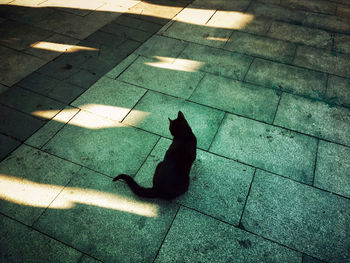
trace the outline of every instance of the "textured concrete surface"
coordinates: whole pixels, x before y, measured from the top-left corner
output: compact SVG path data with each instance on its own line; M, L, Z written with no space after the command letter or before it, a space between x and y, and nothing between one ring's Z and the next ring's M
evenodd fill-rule
M350 263L350 22L350 2L346 0L162 0L63 0L3 0L0 6L0 262L75 262L79 263L118 262L246 262ZM187 193L170 202L153 199L142 199L134 195L124 182L113 182L112 178L119 173L128 173L143 186L151 186L154 170L171 143L168 118L175 118L179 110L183 111L198 140L197 156L190 174L191 182Z

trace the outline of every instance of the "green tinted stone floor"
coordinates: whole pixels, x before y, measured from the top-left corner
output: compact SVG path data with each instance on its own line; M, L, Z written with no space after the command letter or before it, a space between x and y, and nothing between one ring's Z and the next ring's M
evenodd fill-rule
M241 262L350 263L350 2L346 0L177 0L95 0L91 1L75 0L3 0L0 4L0 262ZM175 119L179 110L183 111L198 140L197 157L192 167L190 188L187 193L170 202L156 199L145 199L134 196L124 182L112 182L112 178L120 173L130 174L142 185L151 186L155 168L172 142L167 118Z

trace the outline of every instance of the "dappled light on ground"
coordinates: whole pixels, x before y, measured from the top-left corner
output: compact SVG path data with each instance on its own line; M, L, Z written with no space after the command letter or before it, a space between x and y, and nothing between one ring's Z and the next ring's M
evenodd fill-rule
M232 11L217 11L215 14L206 25L206 26L219 28L232 29L236 30L243 29L250 23L254 20L254 15L240 12Z
M37 49L41 49L51 51L57 52L61 52L72 53L82 51L97 51L100 49L96 48L83 46L75 45L63 44L51 42L41 41L37 42L36 42L30 45L30 47Z
M122 211L147 217L157 217L159 208L158 205L147 202L130 199L119 195L95 190L72 187L65 187L64 190L50 206L49 209L68 209L73 208L76 204L81 204L99 207L109 209ZM21 205L44 208L55 198L56 194L62 190L63 186L37 183L26 179L0 174L0 198L7 201Z
M186 59L179 59L179 58L174 62L173 63L174 58L157 56L153 56L159 61L157 62L150 62L144 63L147 65L160 68L173 70L191 72L195 72L199 70L204 63L199 61L192 60Z
M0 2L0 4L6 4L14 6L30 7L35 8L53 8L51 7L60 8L64 8L93 11L99 11L120 12L124 12L130 7L138 3L140 1L128 0L120 0L116 1L110 0L92 0L87 1L83 0L50 0L46 1L38 0L16 0L14 1L8 1Z
M0 4L5 4L15 6L38 8L57 8L77 10L95 11L124 13L145 16L150 16L160 18L168 19L169 10L173 9L175 13L181 12L174 18L177 22L182 22L188 24L201 25L206 27L210 27L230 29L242 29L254 19L254 15L235 11L223 11L212 9L206 9L194 7L187 7L181 11L182 7L176 6L172 6L161 4L156 4L142 1L126 0L120 0L116 1L112 0L94 0L90 1L78 0L49 0L45 1L39 0L20 0L10 1L6 0L4 1L0 1ZM143 3L140 8L128 9L139 3Z
M216 41L225 42L229 40L228 38L213 37L207 37L204 39Z
M84 128L93 129L98 129L118 127L125 127L124 125L117 121L117 119L121 120L125 116L126 116L131 109L122 107L113 106L98 104L87 104L78 107L82 110L77 116L70 120L68 124ZM73 108L71 109L64 109L52 119L59 122L66 123L67 121L67 116L74 114L77 110ZM58 110L46 110L44 111L36 111L32 112L32 115L43 118L51 119L52 113ZM140 122L145 118L151 113L141 111L133 110L135 117L135 121ZM104 118L94 115L95 114L105 117Z

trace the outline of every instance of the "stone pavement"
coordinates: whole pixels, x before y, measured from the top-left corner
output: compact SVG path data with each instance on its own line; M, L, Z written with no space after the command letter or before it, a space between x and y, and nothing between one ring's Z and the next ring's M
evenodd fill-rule
M124 0L0 0L0 17L0 262L249 262L350 263L350 0L146 0L142 1ZM175 118L179 109L183 111L198 139L197 158L191 172L191 184L188 193L171 202L136 198L122 181L115 183L110 180L120 172L133 175L141 185L150 186L155 167L171 143L167 117Z

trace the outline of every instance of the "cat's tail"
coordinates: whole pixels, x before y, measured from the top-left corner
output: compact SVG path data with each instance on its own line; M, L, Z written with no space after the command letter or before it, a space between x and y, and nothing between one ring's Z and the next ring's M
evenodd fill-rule
M141 186L137 184L131 176L124 174L119 174L118 176L113 179L113 181L116 181L120 179L124 180L128 185L134 194L135 194L141 197L151 198L155 198L159 197L159 193L153 188L146 188Z

